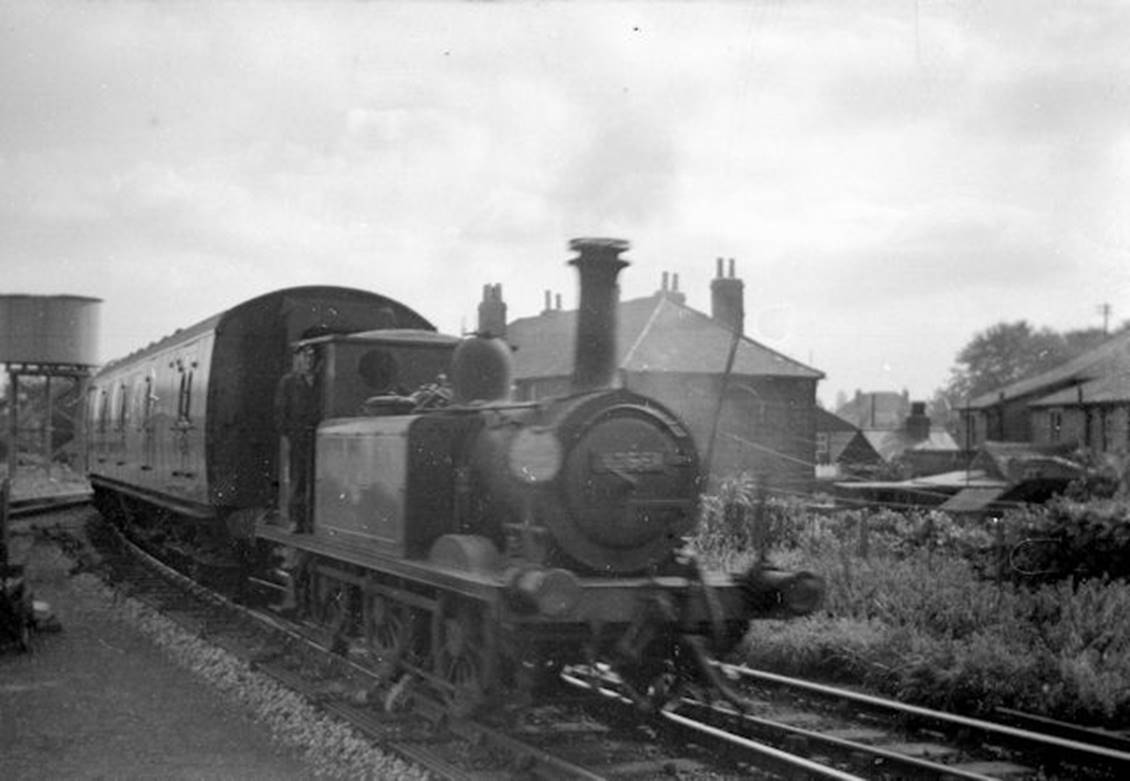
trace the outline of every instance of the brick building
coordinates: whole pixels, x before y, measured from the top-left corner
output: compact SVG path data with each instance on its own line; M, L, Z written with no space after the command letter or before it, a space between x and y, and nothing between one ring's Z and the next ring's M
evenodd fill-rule
M657 399L678 413L691 431L704 458L712 451L711 474L717 477L744 472L766 476L774 491L809 491L814 480L816 387L823 374L744 335L744 283L735 276L731 258L728 277L719 258L717 275L711 284L712 312L708 315L687 306L677 278L664 273L661 288L651 296L620 302L617 338L618 384ZM563 311L546 293L546 309L538 315L514 320L506 325L506 338L515 350L514 381L518 400L532 400L568 393L573 368L576 310ZM506 311L497 287L486 287L479 320L495 324L490 330L496 334Z
M1024 442L1039 445L1072 445L1101 453L1130 452L1130 330L1113 337L1097 347L1053 369L1003 387L973 399L962 411L962 445L974 450L987 441Z

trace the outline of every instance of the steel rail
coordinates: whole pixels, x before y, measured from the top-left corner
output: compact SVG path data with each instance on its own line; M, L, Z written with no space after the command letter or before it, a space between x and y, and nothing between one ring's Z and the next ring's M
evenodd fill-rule
M773 747L717 728L664 709L658 714L663 718L684 728L704 734L716 740L741 747L759 756L767 758L792 770L803 770L816 778L833 779L837 781L866 781L861 777L840 771ZM631 699L612 689L600 685L597 679L590 681L563 672L561 678L567 683L578 688L593 691L606 698L616 700L627 706L635 705Z
M171 581L197 597L242 616L261 627L278 634L332 660L335 665L379 683L383 680L367 667L339 654L289 623L265 612L247 607L195 581L138 546L111 524L107 524L118 543L165 579ZM441 722L453 736L475 743L484 741L505 751L516 758L531 775L539 769L557 778L577 779L581 781L601 781L604 777L471 719L446 720L442 703L422 695L414 704L417 716L434 723ZM453 781L474 781L480 774L454 767L436 753L409 740L395 740L381 745L408 760L420 764L439 777ZM298 692L305 692L307 688L299 675L262 663L253 663L255 668ZM367 732L354 708L329 702L320 702L319 707L358 728Z
M960 728L975 730L987 735L1023 743L1038 748L1052 748L1112 764L1116 767L1130 770L1130 752L1033 731L985 721L980 719L937 711L892 700L740 666L716 663L724 672L751 680L760 680L826 697L945 724Z
M1056 735L1085 743L1121 750L1130 751L1130 737L1123 733L1097 728L1083 726L1003 707L996 707L993 712L1004 720L1014 722L1014 726L1029 728L1033 731Z
M760 728L785 733L785 741L790 736L800 737L806 741L843 752L858 752L894 764L900 765L917 771L932 773L940 778L970 781L995 781L996 777L966 770L957 765L947 765L878 746L849 740L808 729L742 713L731 706L716 706L684 698L680 704L699 709ZM680 708L678 703L673 710Z
M779 763L783 763L793 769L804 771L814 778L831 779L838 781L866 781L865 777L858 776L831 768L753 740L732 734L670 711L665 710L660 712L664 718L686 728L741 747Z
M19 517L86 504L91 501L91 492L81 492L77 493L15 498L8 501L8 511L9 517Z

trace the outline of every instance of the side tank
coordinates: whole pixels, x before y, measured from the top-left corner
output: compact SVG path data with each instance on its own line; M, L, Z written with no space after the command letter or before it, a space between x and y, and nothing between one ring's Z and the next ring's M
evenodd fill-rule
M317 441L314 536L396 558L425 559L433 542L442 535L459 531L452 526L457 516L458 467L460 444L469 440L482 423L477 415L431 412L426 414L377 416L329 421L318 428Z

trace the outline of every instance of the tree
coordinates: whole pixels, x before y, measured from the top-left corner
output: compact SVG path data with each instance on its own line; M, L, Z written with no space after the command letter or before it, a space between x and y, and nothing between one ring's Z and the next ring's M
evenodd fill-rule
M977 334L959 353L946 390L952 404L956 400L959 406L970 399L1050 369L1068 360L1082 350L1068 342L1065 336L1045 327L1037 330L1022 319L1014 323L999 323Z
M1025 320L1012 323L999 323L977 334L958 354L948 384L935 392L928 409L932 420L945 425L952 433L957 431L958 410L972 399L1053 368L1094 348L1112 336L1097 328L1058 333L1048 328L1033 329ZM1129 320L1115 334L1130 329Z

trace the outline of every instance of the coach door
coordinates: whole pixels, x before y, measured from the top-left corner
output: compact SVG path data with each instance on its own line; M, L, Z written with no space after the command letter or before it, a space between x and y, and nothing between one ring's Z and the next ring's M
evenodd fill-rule
M113 424L112 449L115 471L121 473L129 464L128 435L130 410L129 405L129 391L128 378L124 378L116 384L113 400Z
M194 383L196 362L186 356L177 359L175 365L178 377L176 414L172 425L173 443L173 464L172 477L191 479L196 477L193 454L194 435L196 427L193 420Z
M140 394L138 419L139 431L142 440L140 469L144 472L150 472L155 468L157 461L157 446L156 427L154 419L155 405L157 400L154 373L150 368L145 375L139 389Z

